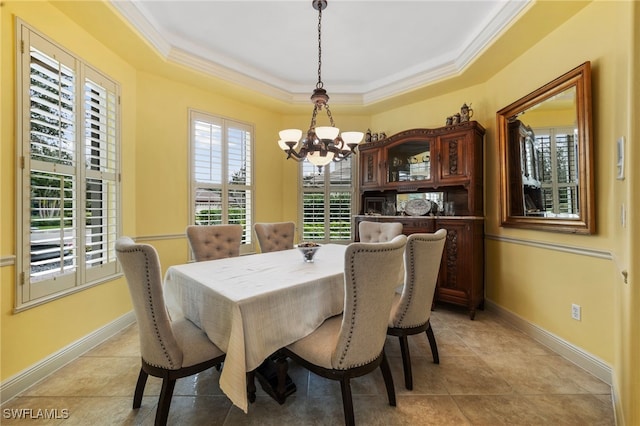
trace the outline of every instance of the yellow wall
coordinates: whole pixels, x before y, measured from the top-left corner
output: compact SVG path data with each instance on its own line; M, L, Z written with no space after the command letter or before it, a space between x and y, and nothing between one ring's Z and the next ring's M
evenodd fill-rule
M135 154L133 142L136 134L136 70L82 30L57 10L46 3L36 2L16 2L8 1L0 6L1 33L0 58L2 112L0 120L1 136L0 146L1 166L0 222L1 226L0 253L2 260L0 299L1 345L0 360L1 379L5 380L132 310L125 281L115 280L17 314L13 313L15 294L15 177L16 169L14 96L15 88L15 16L19 16L25 21L117 80L122 86L122 137L125 142L122 147L123 169L124 174L135 175ZM135 233L135 212L124 210L124 233ZM132 205L136 195L132 189L125 186L122 191L124 204Z
M414 127L438 127L465 102L473 107L476 119L487 129L485 140L486 292L492 302L605 361L613 370L619 424L640 424L640 410L634 402L640 398L640 343L639 332L640 290L633 286L633 260L640 252L640 220L634 217L640 203L630 188L640 185L640 174L629 166L626 181L614 180L615 140L621 135L627 137L627 166L640 163L640 152L631 142L640 134L640 126L629 112L637 110L640 87L638 80L640 35L640 8L633 2L594 1L585 7L574 2L556 2L576 14L564 23L554 21L543 40L535 41L516 27L510 28L468 72L420 92L424 99L405 96L355 112L332 107L339 128L391 133ZM202 75L162 61L126 31L114 31L104 3L86 2L61 3L5 1L0 8L1 53L0 156L2 191L0 195L1 323L0 380L5 380L131 310L123 278L14 315L15 171L14 96L14 48L14 14L117 80L122 85L122 109L123 233L154 242L164 267L187 260L187 245L182 235L188 220L188 107L255 125L256 221L297 220L298 187L296 162L286 160L273 139L281 127L307 128L311 105L299 113L279 112L260 96L248 96L247 90L211 81ZM499 168L494 112L587 60L592 61L593 85L597 234L582 236L502 228L499 222ZM538 2L523 21L540 28L561 15L542 10L552 3ZM570 303L581 304L583 320L578 323L570 318ZM529 50L504 62L511 47L525 44ZM629 223L625 229L620 224L620 207L625 204ZM578 248L578 253L554 250L555 244ZM589 256L588 251L612 253L612 259ZM622 269L630 272L628 285L621 280ZM486 72L492 62L501 64L501 69ZM79 19L83 16L100 16L100 20Z
M597 1L590 4L483 83L380 113L372 116L372 126L392 130L439 125L464 103L472 103L476 119L486 127L485 146L486 286L486 299L599 358L612 367L619 424L639 424L640 415L633 398L637 401L640 383L638 343L637 311L640 305L637 291L630 292L632 275L627 285L622 282L620 271L632 268L633 251L629 241L638 241L637 220L632 213L637 202L631 196L629 183L634 173L628 166L639 158L629 150L634 118L630 114L630 95L634 89L638 93L638 68L633 69L631 59L638 60L629 35L634 33L637 44L638 8L633 2L611 2ZM495 125L495 112L587 60L592 62L595 164L596 235L583 236L503 228L500 224L499 159ZM627 138L627 179L619 182L614 177L615 140L621 135ZM572 302L582 305L582 321L578 322L570 318ZM620 208L626 205L627 227L621 227ZM556 245L578 248L579 254L556 250ZM612 255L609 259L588 255L593 251Z
M526 117L522 116L521 121L528 126L534 129L541 127L570 127L576 125L576 107L574 104L570 110L562 109L541 111L535 110L526 112Z
M139 236L154 236L170 234L184 234L184 229L189 221L189 163L188 140L189 131L188 112L189 108L253 124L255 132L254 148L255 162L255 200L257 221L277 220L283 216L282 195L280 189L282 178L282 166L286 161L274 140L281 125L281 118L279 114L222 97L212 92L141 71L138 75L138 99L140 103L137 116L138 128L136 144L137 156L137 169L146 171L138 174L135 184L137 188L137 219Z
M627 126L630 131L621 133L626 137L626 179L622 181L615 181L611 186L614 193L613 204L617 206L625 205L628 219L627 228L616 227L613 237L621 241L615 252L619 271L628 272L628 283L619 284L619 277L616 281L616 323L614 329L617 337L614 378L614 384L618 394L618 418L624 421L619 423L629 425L640 424L640 360L640 290L636 276L640 263L640 219L636 213L640 207L640 197L637 189L640 188L640 174L634 166L640 164L640 150L636 142L640 136L640 122L635 116L640 107L640 5L634 4L631 10L625 11L627 16L619 18L627 24L617 32L626 32L630 37L630 42L626 47L625 55L631 60L630 73L627 77L630 82L630 87L618 86L615 95L621 102L616 107L614 112L626 118L616 120L616 125Z

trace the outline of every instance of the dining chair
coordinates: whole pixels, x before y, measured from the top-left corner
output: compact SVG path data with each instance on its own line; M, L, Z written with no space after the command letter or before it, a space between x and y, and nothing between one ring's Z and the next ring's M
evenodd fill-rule
M186 233L188 240L196 261L202 261L239 256L243 230L242 226L238 224L220 224L218 225L189 225L186 229Z
M148 375L163 379L154 425L166 425L174 387L177 379L193 375L220 364L225 359L225 354L211 342L203 331L185 318L173 320L169 317L164 300L160 262L155 248L147 244L138 244L128 237L121 237L116 242L116 255L122 267L129 289L139 329L141 360L141 367L134 394L133 409L140 408Z
M331 380L338 380L341 386L345 425L355 425L350 379L368 374L380 367L386 388L389 404L395 407L396 401L393 380L384 348L388 320L396 285L393 278L397 277L402 265L403 254L407 239L403 234L386 243L351 243L346 250L344 259L344 287L345 291L343 313L325 320L314 332L282 349L281 353L297 362L315 374Z
M363 221L358 224L359 238L360 242L388 242L398 235L402 234L403 224L398 222L381 222Z
M408 343L408 336L425 332L430 345L434 363L439 364L437 345L430 321L430 315L447 232L444 228L432 233L419 233L411 234L408 238L405 253L405 282L401 292L395 294L390 315L387 334L399 337L406 389L412 390L413 386L410 355Z
M253 226L257 237L261 252L265 253L283 250L292 249L294 240L295 228L295 222L278 222L276 223L257 223Z

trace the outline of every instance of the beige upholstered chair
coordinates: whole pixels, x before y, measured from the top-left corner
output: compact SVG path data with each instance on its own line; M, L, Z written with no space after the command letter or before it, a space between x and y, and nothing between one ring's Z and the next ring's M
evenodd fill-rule
M387 243L352 243L347 247L345 255L345 297L343 314L329 318L312 333L285 348L281 352L298 362L313 373L332 380L339 380L341 385L345 423L351 425L355 424L350 383L350 379L365 375L380 367L384 379L390 406L396 406L394 384L384 349L387 325L396 285L394 279L402 268L402 260L407 237L402 235Z
M407 336L417 334L425 331L431 348L434 363L439 364L439 359L436 341L430 322L430 314L447 231L443 228L432 234L426 233L419 233L410 235L407 242L405 253L405 282L401 294L396 293L393 303L387 331L387 335L398 336L400 343L405 381L405 386L409 391L413 388L410 356Z
M385 223L366 221L361 221L358 228L360 242L388 242L398 235L402 234L402 230L403 226L402 223L396 222L389 222Z
M188 240L196 261L202 261L239 256L243 230L241 225L229 224L221 225L189 225L186 229L186 233Z
M116 255L122 266L129 288L139 329L142 364L135 390L133 404L133 409L140 408L148 374L163 379L155 420L156 425L166 425L176 379L196 374L219 364L224 360L225 354L211 342L202 330L186 319L172 321L167 312L163 295L161 269L157 253L152 246L145 244L137 244L127 237L122 237L116 241Z
M265 253L270 252L291 249L293 248L295 229L295 223L291 222L280 222L278 223L256 223L254 226L255 231L260 247L261 252Z

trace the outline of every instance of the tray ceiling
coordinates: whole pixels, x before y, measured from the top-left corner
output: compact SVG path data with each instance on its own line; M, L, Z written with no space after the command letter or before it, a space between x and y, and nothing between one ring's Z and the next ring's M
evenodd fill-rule
M420 0L406 1L372 0L330 0L322 18L322 80L333 102L368 104L458 74L491 44L495 37L512 23L523 9L529 4L529 0ZM313 9L310 0L263 1L192 1L112 0L112 5L167 59L281 99L307 103L317 80L318 54L317 11Z

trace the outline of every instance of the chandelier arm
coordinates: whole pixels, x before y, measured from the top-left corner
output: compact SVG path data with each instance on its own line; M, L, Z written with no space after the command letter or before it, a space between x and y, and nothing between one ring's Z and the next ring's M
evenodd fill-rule
M290 152L288 152L287 159L293 159L299 162L303 161L305 157L303 156L301 156L294 151L293 150Z
M294 160L299 161L303 161L306 156L307 151L304 146L298 151L300 152L297 152L292 148L286 151L287 155L287 159L293 158Z

